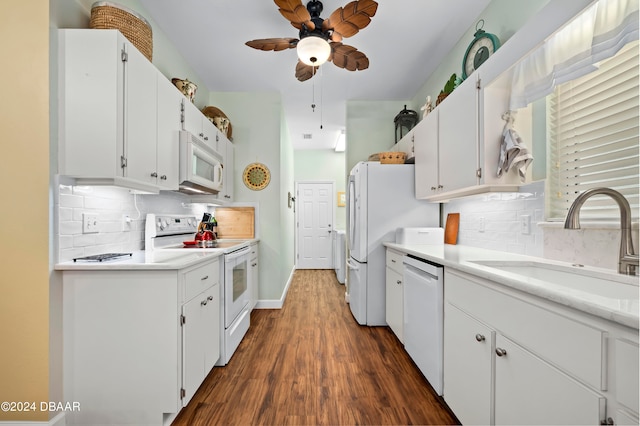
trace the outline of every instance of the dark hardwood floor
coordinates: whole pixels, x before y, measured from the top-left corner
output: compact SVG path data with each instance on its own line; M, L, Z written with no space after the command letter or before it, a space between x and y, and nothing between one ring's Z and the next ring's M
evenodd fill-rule
M357 324L344 300L344 286L339 284L332 270L297 270L282 310L254 310L251 317L251 327L228 365L214 368L196 394L175 420L174 425L360 425L457 424L457 420L444 405L406 353L389 327L365 327Z

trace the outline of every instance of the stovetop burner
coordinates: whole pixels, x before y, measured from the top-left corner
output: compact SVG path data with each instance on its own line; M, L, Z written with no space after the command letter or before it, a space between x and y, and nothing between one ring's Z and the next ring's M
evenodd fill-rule
M77 260L86 261L96 261L101 262L105 260L110 260L126 256L132 256L132 253L105 253L101 254L88 256L72 259L75 263Z

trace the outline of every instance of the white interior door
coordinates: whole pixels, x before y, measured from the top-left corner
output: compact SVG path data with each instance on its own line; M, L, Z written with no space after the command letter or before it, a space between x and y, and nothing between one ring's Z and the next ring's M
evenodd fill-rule
M329 183L299 183L297 190L297 205L298 209L297 232L298 236L297 253L297 269L333 269L333 245L332 236L334 216L334 182Z

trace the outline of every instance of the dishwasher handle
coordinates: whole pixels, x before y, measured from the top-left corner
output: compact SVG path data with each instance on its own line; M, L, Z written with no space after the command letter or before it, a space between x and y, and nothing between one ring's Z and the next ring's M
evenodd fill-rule
M403 263L405 268L411 268L422 274L427 274L436 279L441 279L443 276L443 266L429 262L425 260L421 259L408 255L403 256Z

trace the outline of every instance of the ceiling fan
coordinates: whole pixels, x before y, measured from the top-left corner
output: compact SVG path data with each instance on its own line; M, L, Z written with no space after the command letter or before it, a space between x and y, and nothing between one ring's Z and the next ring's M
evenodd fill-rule
M314 0L309 1L305 7L300 0L274 0L280 12L293 26L299 30L299 38L273 38L252 40L245 43L246 45L259 50L268 51L279 51L292 48L297 48L299 59L295 69L295 76L300 81L305 81L313 77L318 66L327 61L332 61L336 66L352 71L368 69L369 61L366 55L353 47L342 43L342 39L353 36L370 23L377 10L378 4L375 0L355 0L337 9L326 19L319 17L323 10L322 1Z

